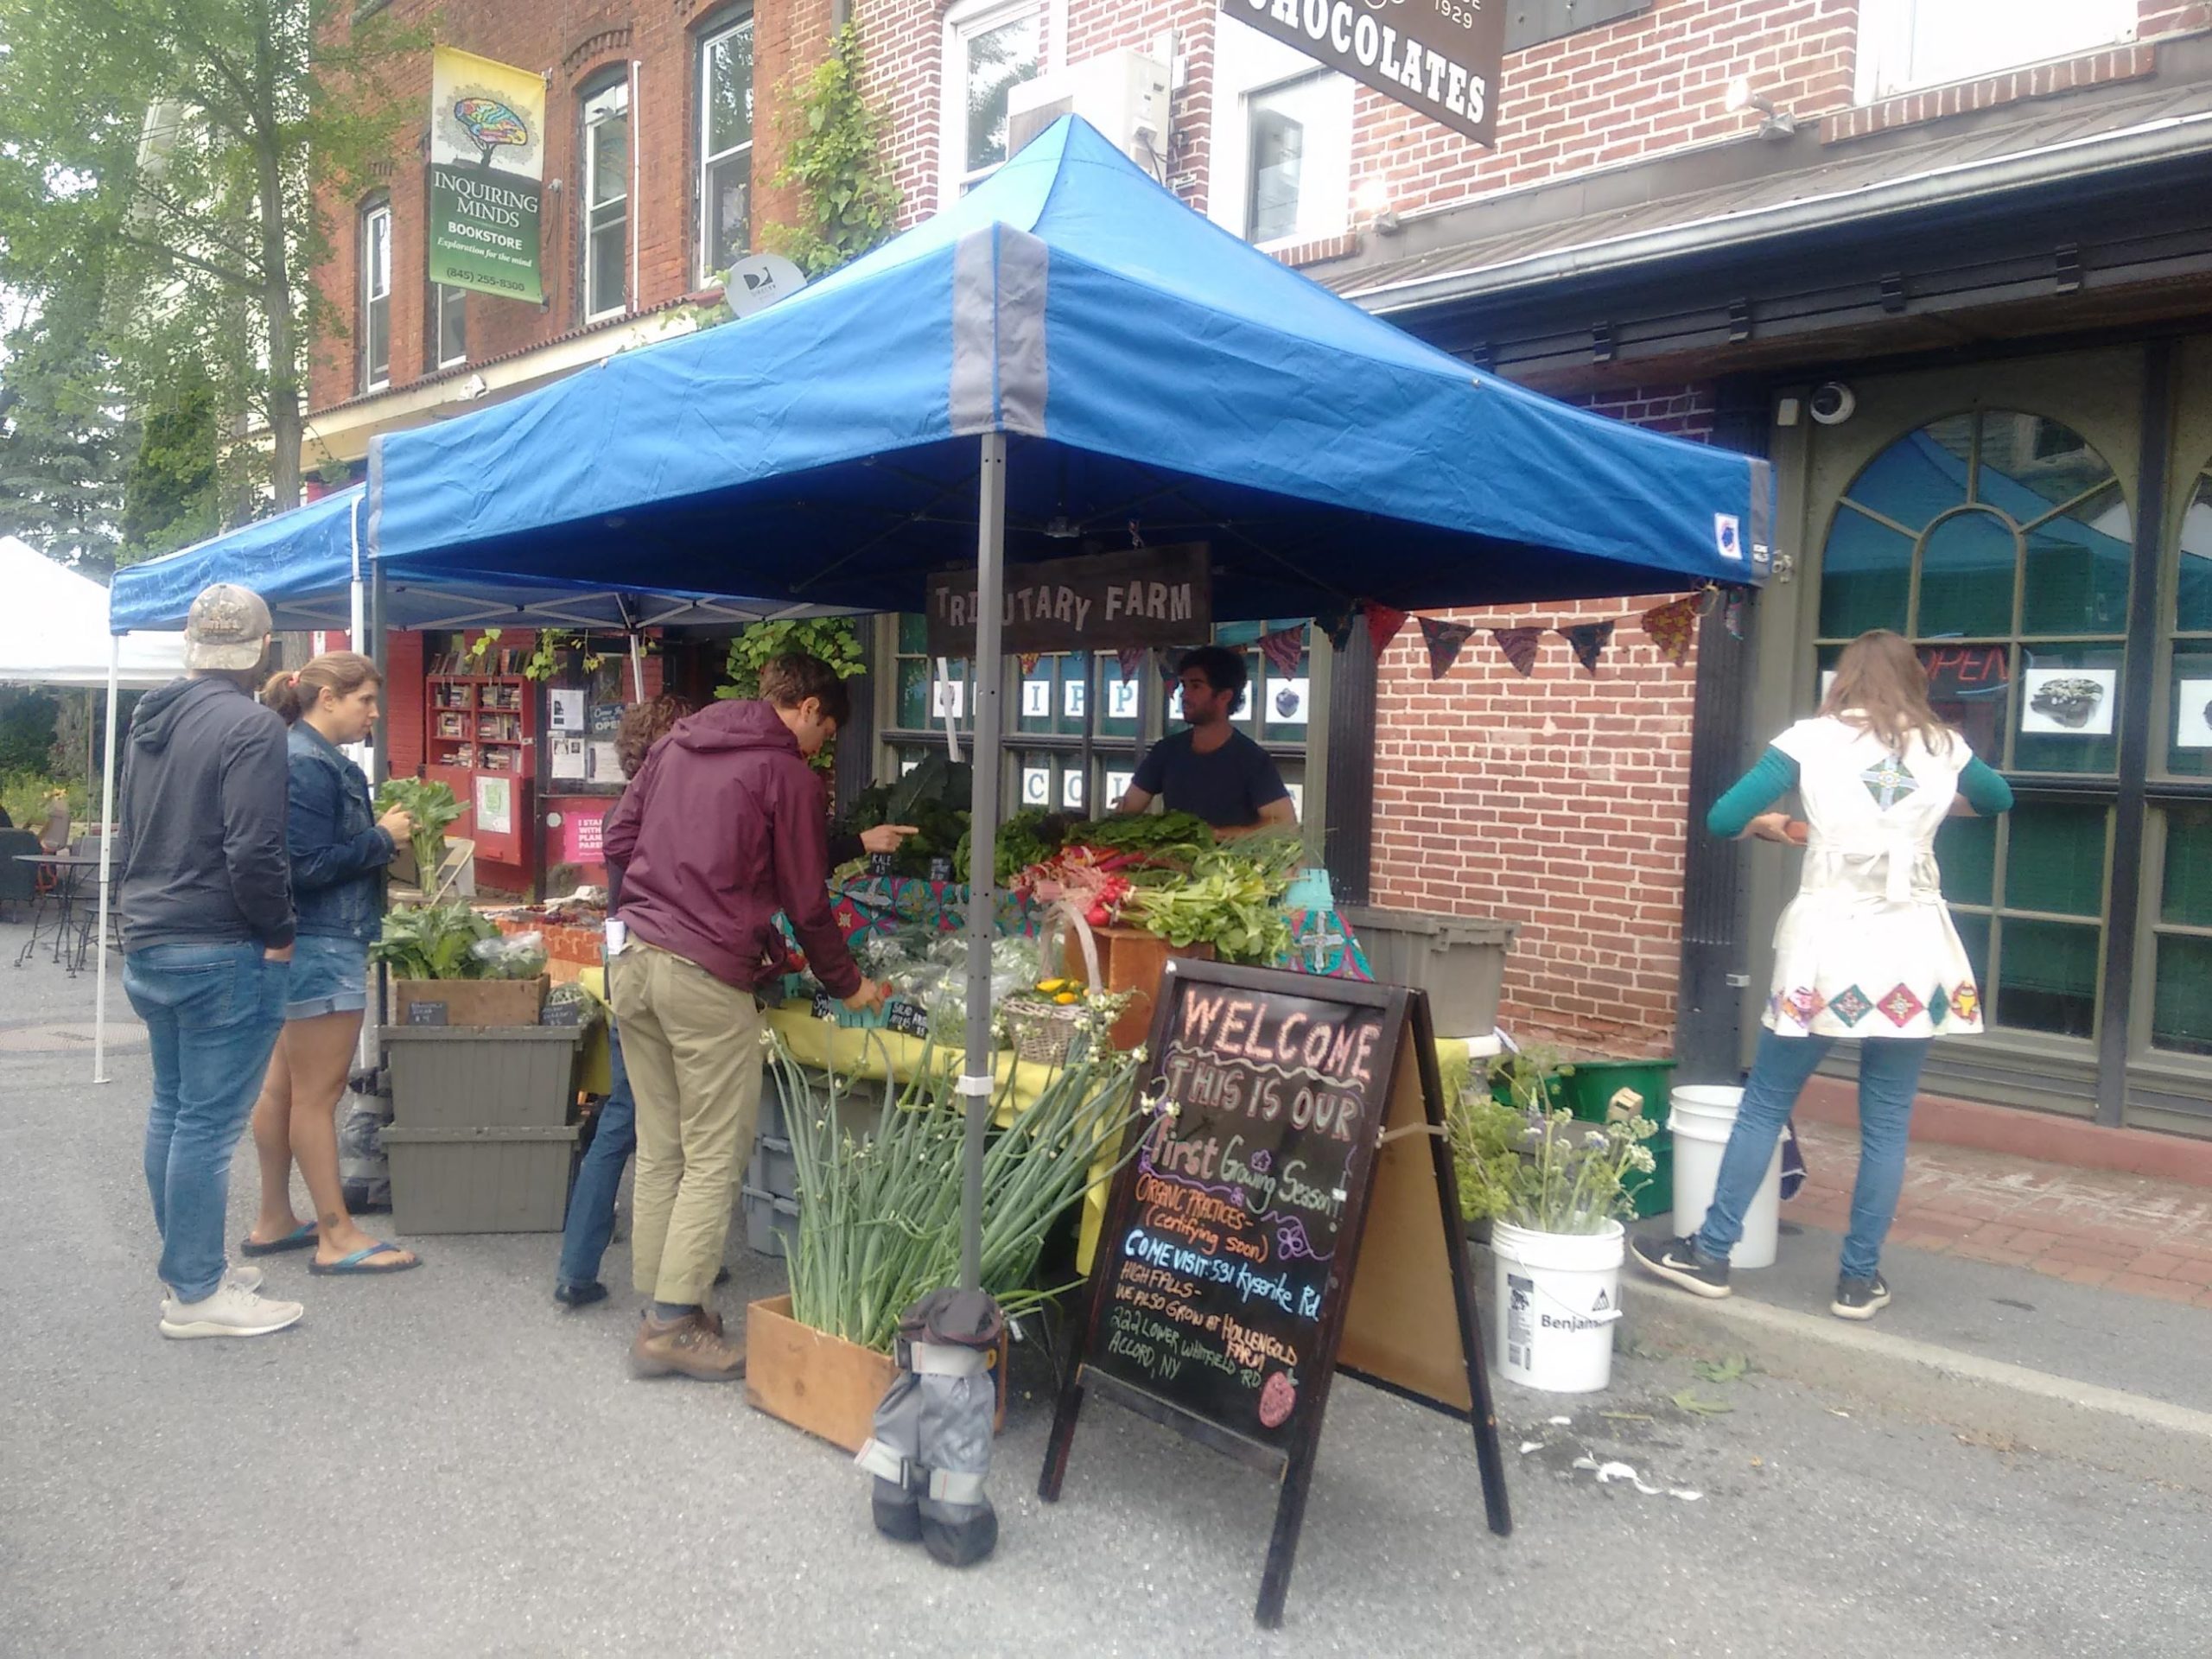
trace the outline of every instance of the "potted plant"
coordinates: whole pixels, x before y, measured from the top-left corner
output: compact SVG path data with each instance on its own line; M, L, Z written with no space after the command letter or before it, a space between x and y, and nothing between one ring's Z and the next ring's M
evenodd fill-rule
M1656 1127L1640 1116L1625 1116L1601 1125L1576 1121L1565 1109L1525 1110L1476 1096L1463 1097L1449 1117L1451 1141L1460 1179L1463 1213L1489 1218L1496 1278L1494 1351L1498 1368L1508 1379L1558 1393L1603 1389L1610 1379L1612 1325L1620 1315L1620 1271L1626 1254L1624 1220L1632 1213L1635 1184L1652 1169L1652 1154L1643 1144ZM1534 1066L1522 1072L1523 1084L1540 1089L1547 1076Z
M747 1313L748 1402L851 1451L867 1440L875 1406L896 1374L892 1352L900 1313L928 1290L958 1282L961 1238L963 1099L955 1090L959 1054L931 1044L903 1085L889 1088L870 1128L855 1134L849 1081L801 1067L772 1036L770 1064L781 1096L798 1178L799 1215L787 1249L791 1294L751 1304ZM1094 1034L1027 1099L1017 1098L1012 1066L994 1107L999 1128L988 1147L983 1168L982 1285L1012 1315L1057 1294L1032 1284L1047 1233L1095 1181L1109 1179L1128 1120L1141 1057L1114 1052Z

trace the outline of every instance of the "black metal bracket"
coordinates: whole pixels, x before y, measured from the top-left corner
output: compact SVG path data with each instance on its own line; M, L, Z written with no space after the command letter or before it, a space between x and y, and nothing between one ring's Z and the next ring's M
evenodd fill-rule
M2055 291L2061 294L2078 292L2083 285L2083 270L2079 244L2069 243L2060 245L2055 252Z
M1592 360L1596 363L1609 363L1614 359L1618 347L1612 326L1606 322L1598 322L1592 325Z
M1880 296L1883 310L1892 315L1904 313L1907 308L1907 296L1904 275L1900 272L1885 273L1880 279Z

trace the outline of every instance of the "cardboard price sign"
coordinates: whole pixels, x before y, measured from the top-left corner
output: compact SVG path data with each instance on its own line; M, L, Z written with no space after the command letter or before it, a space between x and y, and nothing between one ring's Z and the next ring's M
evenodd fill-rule
M1178 959L1168 963L1150 1037L1147 1100L1156 1103L1114 1185L1088 1291L1078 1356L1060 1398L1039 1493L1056 1501L1085 1392L1094 1391L1280 1479L1282 1490L1255 1616L1268 1627L1280 1623L1332 1380L1343 1369L1471 1423L1491 1530L1510 1532L1503 1459L1491 1407L1424 994L1397 988Z
M1210 548L1196 543L1141 548L1067 559L1008 566L1005 572L1002 649L1007 653L1182 645L1210 637L1211 626ZM970 567L931 574L926 582L925 609L928 651L933 657L973 657L976 645L977 601L976 571Z

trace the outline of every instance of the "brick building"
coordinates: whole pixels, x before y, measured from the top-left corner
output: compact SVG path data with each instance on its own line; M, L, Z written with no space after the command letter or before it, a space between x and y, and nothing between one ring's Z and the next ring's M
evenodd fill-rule
M1624 618L1595 677L1551 637L1524 679L1480 635L1439 681L1411 628L1376 662L1358 634L1341 657L1318 639L1289 693L1297 721L1253 720L1300 787L1308 829L1344 887L1382 904L1504 915L1522 925L1505 994L1508 1022L1613 1052L1669 1052L1711 1074L1732 1071L1758 1020L1764 949L1790 875L1779 853L1714 846L1688 829L1698 809L1816 695L1821 664L1864 626L1899 626L1924 643L1948 707L2022 794L2011 821L1947 831L1945 872L1991 994L1993 1039L1937 1052L1932 1086L2118 1123L2212 1133L2212 378L2204 374L2212 219L2200 186L2212 140L2212 6L2171 0L1509 0L1496 147L1486 150L1259 33L1238 0L854 0L908 221L925 216L1001 160L1032 108L1059 99L1108 127L1192 207L1379 314L1481 365L1628 420L1769 454L1783 483L1782 572L1732 632L1710 616L1689 665L1667 665L1632 620L1663 595L1458 617L1484 627ZM397 156L385 193L330 207L342 234L322 282L350 322L384 305L385 362L364 357L364 328L316 365L310 463L356 461L373 432L520 390L673 328L721 257L791 210L772 190L782 88L825 48L830 6L471 3L442 9L442 39L548 77L548 305L463 299L456 341L422 271L420 156ZM1081 741L1065 722L1071 678L1104 709L1114 693L1104 664L1047 661L1039 707L1012 728L1018 798L1096 799L1162 721L1155 692ZM934 672L907 627L887 619L874 631L875 738L886 764L926 741ZM1168 86L1166 130L1119 131L1097 68L1149 62ZM2034 706L2058 677L2094 687L2091 715L2070 728ZM620 188L576 183L618 138L630 174ZM742 138L714 112L751 111Z

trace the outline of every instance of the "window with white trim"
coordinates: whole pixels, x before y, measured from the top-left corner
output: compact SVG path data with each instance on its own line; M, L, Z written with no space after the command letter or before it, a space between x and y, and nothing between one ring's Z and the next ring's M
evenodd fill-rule
M360 252L358 317L359 386L363 392L381 390L390 385L390 349L392 214L389 198L380 197L365 205L361 211L359 243Z
M2139 0L1860 0L1856 102L1868 104L1911 91L1958 82L2133 41L2136 32Z
M1040 11L1034 0L969 0L948 10L944 31L941 140L944 204L957 199L1002 164L1008 156L1008 98L1014 86L1035 78L1040 70Z
M698 205L699 283L705 287L747 251L754 105L754 26L750 15L702 37L699 57Z
M1224 13L1217 18L1215 76L1213 175L1208 210L1213 220L1257 246L1278 247L1340 234L1349 227L1353 86L1338 72L1315 68L1313 60Z
M441 370L461 365L467 362L466 313L466 289L442 284L432 284L429 308L432 334L432 359L434 368Z
M620 315L626 309L629 250L630 138L631 114L627 78L615 80L586 99L583 106L583 186L581 206L582 219L584 310L587 321Z

